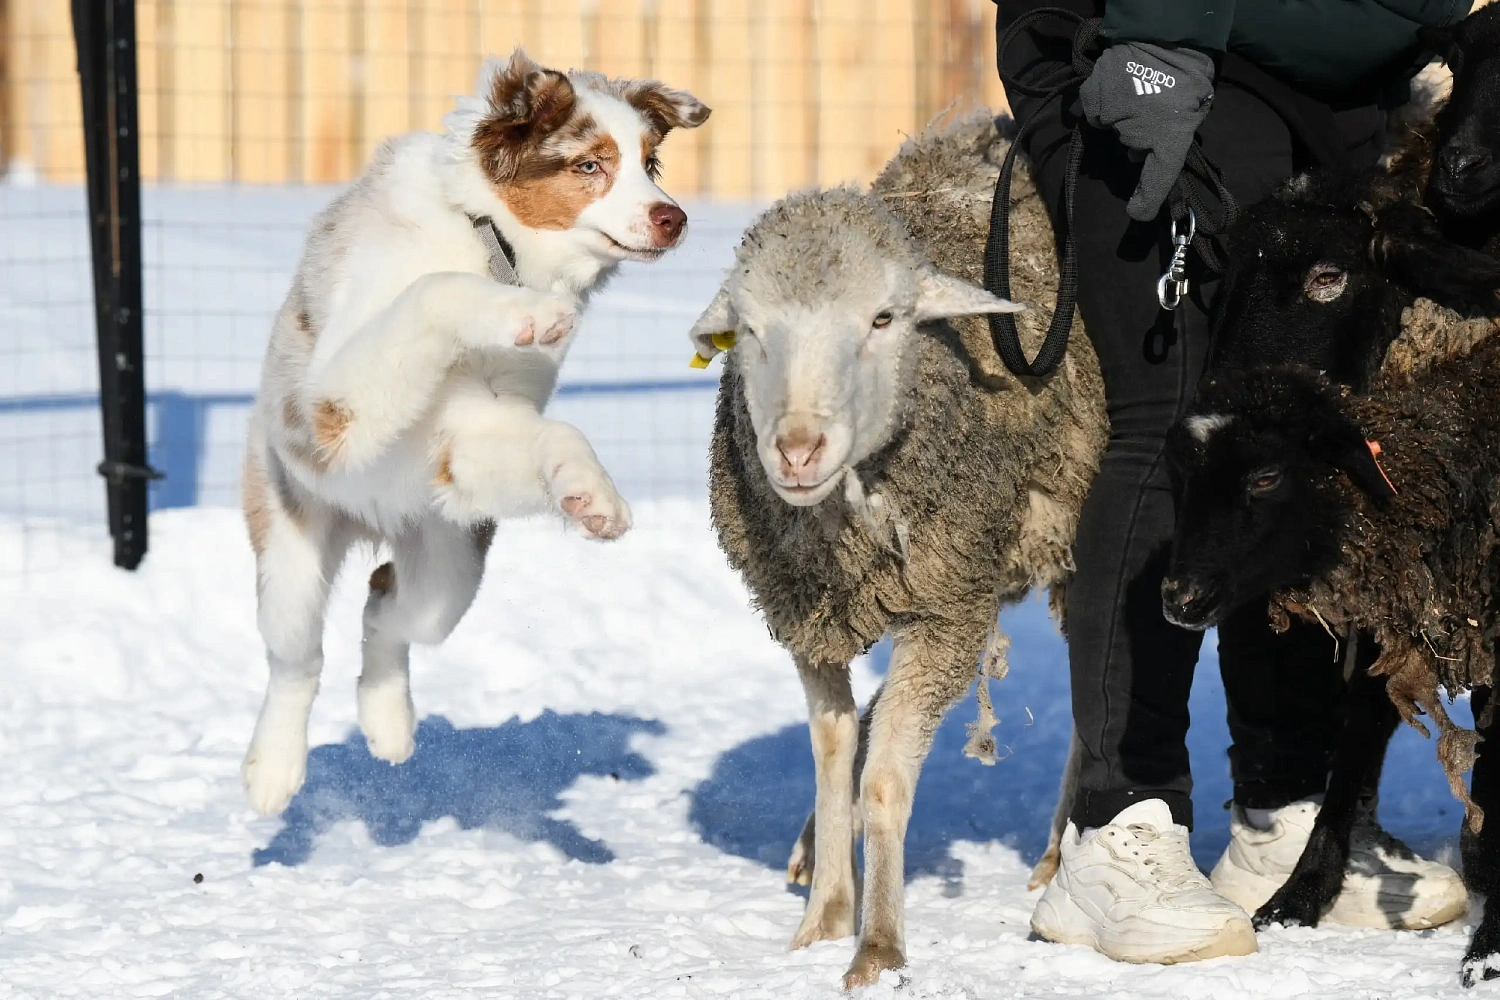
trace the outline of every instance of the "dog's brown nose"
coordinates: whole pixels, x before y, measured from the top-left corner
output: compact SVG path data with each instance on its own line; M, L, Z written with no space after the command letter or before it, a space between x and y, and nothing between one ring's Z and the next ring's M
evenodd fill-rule
M678 206L665 203L658 203L649 210L649 220L651 224L653 245L657 247L667 247L674 246L680 237L688 217Z

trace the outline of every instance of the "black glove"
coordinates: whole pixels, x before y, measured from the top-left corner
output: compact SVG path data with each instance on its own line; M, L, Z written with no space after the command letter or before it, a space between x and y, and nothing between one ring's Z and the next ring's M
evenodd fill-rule
M1164 47L1148 43L1117 42L1102 53L1080 91L1081 104L1088 123L1098 128L1112 128L1127 148L1145 154L1140 181L1126 208L1131 218L1141 221L1154 220L1181 172L1196 131L1212 106L1214 63L1208 55L1192 49Z

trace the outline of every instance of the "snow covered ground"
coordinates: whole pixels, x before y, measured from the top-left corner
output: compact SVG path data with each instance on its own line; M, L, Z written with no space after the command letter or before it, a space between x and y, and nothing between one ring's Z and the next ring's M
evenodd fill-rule
M148 196L149 329L155 460L177 474L157 493L151 552L138 574L112 570L99 525L97 415L69 401L94 389L86 262L77 192L0 188L0 649L0 755L0 997L360 998L835 997L851 941L786 953L803 901L783 884L783 862L813 797L801 687L720 556L708 528L702 470L715 375L688 372L684 327L714 287L748 209L694 207L695 240L661 265L629 269L589 315L555 410L584 426L636 505L638 528L618 544L590 545L543 521L503 526L477 604L445 646L413 655L420 728L415 758L397 769L371 759L354 724L360 608L372 554L353 557L331 603L323 693L314 710L309 784L281 819L256 819L245 805L237 772L266 678L254 618L252 559L233 502L244 394L252 388L267 321L295 264L301 226L326 191L159 191ZM1069 728L1065 648L1035 601L1006 612L1014 670L994 688L1005 760L987 769L961 755L972 698L951 713L920 782L909 842L909 968L866 995L979 1000L1013 997L1455 997L1466 927L1402 934L1325 929L1266 932L1258 956L1172 968L1118 966L1083 950L1028 941L1026 874L1044 844ZM1391 753L1381 810L1388 827L1426 852L1452 853L1459 817L1427 744L1404 730ZM1227 840L1224 703L1210 641L1193 696L1198 861L1210 867ZM874 690L889 652L880 646L855 669L860 696Z
M786 953L803 901L783 885L781 866L813 796L800 686L716 550L701 501L644 504L638 530L615 545L589 545L544 522L505 525L476 605L446 646L414 655L415 697L422 720L415 757L398 769L372 759L355 727L358 624L369 555L354 558L332 603L323 690L314 712L309 783L282 819L255 819L244 804L237 771L265 677L254 626L252 561L236 513L222 509L171 510L155 516L156 548L136 576L111 569L102 545L69 573L1 583L7 679L0 696L0 751L10 763L0 789L0 998L180 996L185 998L712 997L832 998L852 946L847 940ZM1011 676L994 686L1007 758L987 769L960 754L972 699L951 713L920 783L909 844L909 970L869 992L874 997L1454 997L1464 929L1398 934L1327 929L1266 932L1259 956L1171 968L1118 966L1083 950L1027 941L1027 867L1042 848L1067 737L1065 650L1035 602L1006 614L1016 645ZM1388 770L1383 811L1389 827L1430 851L1448 844L1459 820L1426 744L1403 732ZM1210 865L1226 839L1223 697L1208 656L1193 701L1199 863ZM880 647L856 671L861 697L873 689L885 661Z

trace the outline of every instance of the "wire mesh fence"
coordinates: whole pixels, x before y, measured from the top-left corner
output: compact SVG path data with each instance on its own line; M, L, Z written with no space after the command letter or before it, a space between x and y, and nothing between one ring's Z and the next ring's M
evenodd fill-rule
M691 221L688 242L658 264L632 264L590 305L552 411L582 427L633 502L701 494L715 374L689 372L685 329L713 292L742 229L759 205L800 185L868 180L907 134L952 103L1000 103L993 67L993 5L986 0L766 0L755 4L710 0L142 0L135 5L141 137L146 360L151 464L167 475L151 487L152 510L236 502L244 433L270 323L295 271L307 222L360 167L381 138L414 128L438 129L455 96L472 90L482 58L521 46L543 64L657 79L693 92L715 110L707 127L668 137L663 186L686 205ZM59 545L104 534L104 489L95 471L101 452L80 99L68 5L58 0L0 0L0 470L0 573L43 570L71 558Z

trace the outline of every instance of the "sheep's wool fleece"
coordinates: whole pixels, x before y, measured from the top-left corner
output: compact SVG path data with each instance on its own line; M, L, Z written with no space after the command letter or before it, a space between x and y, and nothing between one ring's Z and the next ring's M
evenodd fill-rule
M926 325L917 338L918 374L887 445L855 467L863 492L910 533L903 540L853 510L843 488L812 508L788 505L773 492L760 463L735 356L729 352L719 394L710 468L711 515L730 564L741 572L774 637L800 658L826 667L843 666L887 633L920 628L928 648L973 671L1002 599L1018 599L1033 584L1052 585L1054 602L1069 571L1077 516L1108 436L1102 384L1094 352L1075 317L1066 360L1048 379L1017 379L1000 362L983 316ZM934 127L905 143L865 195L847 189L789 196L755 222L738 251L737 268L772 267L789 282L837 280L828 260L777 259L781 234L864 226L879 252L913 260L927 259L950 274L980 285L990 202L1007 143L988 114ZM1016 171L1012 194L1012 297L1033 307L1017 317L1028 354L1039 347L1056 295L1057 266L1052 228L1026 170Z
M1386 676L1388 692L1408 723L1425 732L1415 713L1420 708L1439 730L1438 754L1456 796L1465 803L1475 829L1483 818L1466 793L1461 775L1472 766L1476 736L1450 721L1441 696L1492 685L1497 638L1500 634L1500 507L1500 340L1489 336L1471 353L1461 352L1413 375L1387 373L1366 398L1347 395L1344 404L1365 434L1381 446L1380 464L1398 492L1386 510L1375 507L1340 475L1321 487L1344 494L1353 512L1341 531L1341 558L1333 570L1304 589L1277 596L1272 617L1283 622L1288 611L1373 633L1382 653L1371 672Z

